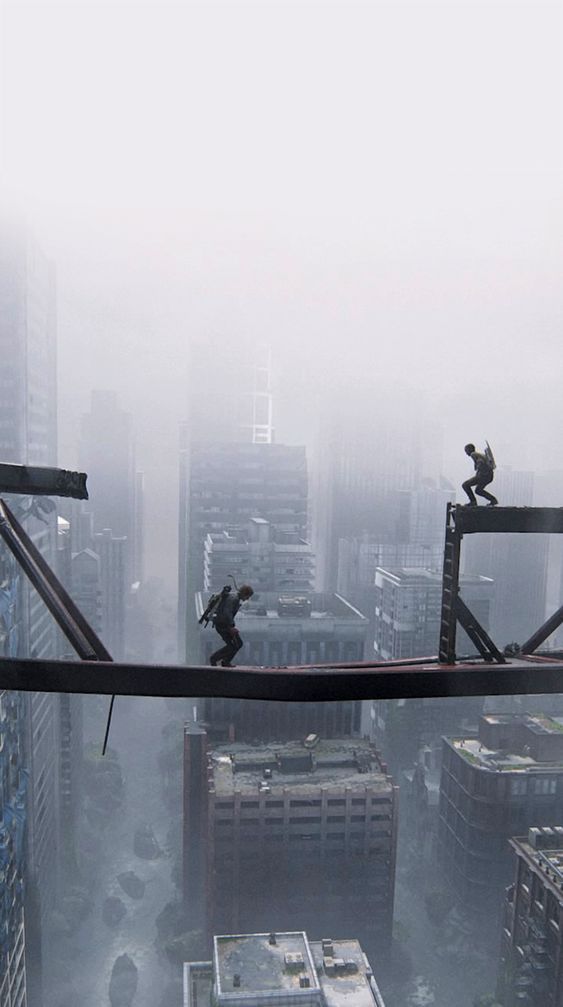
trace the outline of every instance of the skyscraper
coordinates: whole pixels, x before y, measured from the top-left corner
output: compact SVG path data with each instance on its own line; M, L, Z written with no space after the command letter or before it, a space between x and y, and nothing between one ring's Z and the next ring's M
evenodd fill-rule
M317 559L317 589L334 590L337 584L339 540L371 535L381 542L409 542L409 501L407 493L418 484L420 464L419 429L405 421L406 411L399 395L384 396L380 387L376 389L359 383L350 393L339 395L333 390L327 391L325 401L320 410L315 448L312 457L312 486L313 546Z
M82 416L79 451L79 464L88 474L89 501L88 508L93 516L94 531L99 534L110 528L113 536L126 539L126 578L128 585L141 577L140 565L142 553L142 537L141 502L138 495L142 492L142 478L135 470L135 449L131 416L121 408L116 392L104 390L93 390L90 412Z
M0 348L1 352L0 455L3 461L36 465L57 465L56 312L54 269L25 226L18 222L3 220L0 230ZM62 759L60 697L54 694L27 693L13 705L18 722L11 793L21 793L21 780L27 776L25 886L20 885L18 897L25 893L25 934L27 969L27 995L31 1004L40 1004L41 959L46 920L58 894L60 859ZM2 633L4 653L26 657L53 658L57 650L56 626L43 602L0 547L0 553L7 573L2 586ZM32 540L52 567L56 564L57 514L47 514L44 521L29 514L22 498L14 498L13 505ZM21 942L23 932L18 926L13 932L8 928L8 938ZM0 931L7 922L0 919ZM14 951L7 948L13 962Z
M2 319L0 330L1 375L0 420L0 456L3 461L34 465L55 465L57 460L56 333L55 269L25 227L14 221L3 220L0 226L0 312ZM19 605L23 631L18 639L20 656L54 657L55 628L48 611L26 580L22 579ZM15 500L16 509L34 543L49 562L53 562L56 545L56 520L51 514L41 521L31 515L24 517L19 499Z
M204 545L204 590L212 592L220 589L226 583L228 575L233 575L238 583L251 583L255 591L307 592L313 590L314 559L310 545L295 532L276 531L266 519L253 517L245 526L227 529L220 533L208 533Z
M307 539L307 466L304 448L273 443L272 401L269 352L264 349L232 343L225 346L218 355L208 343L193 351L188 392L188 420L182 425L180 443L179 569L179 656L182 661L188 653L187 640L197 629L194 604L195 594L204 588L204 543L208 535L219 534L230 527L245 525L254 517L269 521L273 534L282 533Z
M27 773L24 769L24 741L22 728L25 720L24 698L22 694L0 691L0 734L2 741L0 748L0 873L2 880L0 887L0 1007L26 1007L25 929L24 917L25 841Z

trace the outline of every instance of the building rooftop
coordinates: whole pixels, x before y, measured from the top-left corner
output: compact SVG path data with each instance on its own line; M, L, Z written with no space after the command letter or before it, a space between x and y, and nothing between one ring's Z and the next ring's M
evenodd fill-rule
M543 714L526 715L518 714L484 714L482 720L486 723L493 726L499 725L516 726L523 725L528 730L538 734L563 733L563 717L554 716Z
M541 714L534 715L510 714L486 714L479 719L479 738L454 738L448 739L453 748L469 762L494 771L518 770L535 771L563 771L563 718Z
M223 1002L227 999L245 999L251 996L284 992L299 996L319 989L319 984L308 940L304 932L287 932L289 933L222 936L214 937L214 962L215 986L218 1002Z
M392 785L389 776L382 771L376 752L367 740L360 739L320 739L313 748L306 747L303 742L295 741L254 746L232 743L216 746L209 756L216 796L226 796L238 791L256 794L266 785L273 795L289 786L296 794L316 791L324 786L329 789L349 787L362 792L368 785L372 789L390 790Z
M450 739L450 742L459 754L463 756L468 762L478 765L482 768L494 771L501 771L521 769L529 769L537 765L537 761L529 756L523 756L502 751L488 749L479 739ZM542 768L545 763L541 763Z
M426 582L441 588L442 582L442 571L412 566L378 566L375 573L400 581L415 582L419 583ZM491 585L494 583L492 578L477 574L462 574L459 582L466 587Z
M212 963L186 963L184 967L184 1007L211 1007L212 1002L221 1005L233 1003L250 1007L263 1007L264 1003L289 1005L293 1001L320 1007L385 1007L370 965L357 940L324 940L310 943L305 932L215 936Z
M522 838L515 838L511 842L514 848L524 853L530 862L544 874L546 883L550 884L556 892L559 899L563 899L563 826L530 828L527 836Z
M372 970L359 942L355 940L313 941L310 945L321 986L326 1007L374 1007L374 1000L378 1007L384 1007L382 997L373 975Z
M367 618L349 602L338 594L300 591L257 591L251 601L242 605L237 617L237 621L264 620L281 620L285 623L307 620L325 621L344 620L351 624L367 624ZM197 592L195 597L197 618L201 617L212 592Z

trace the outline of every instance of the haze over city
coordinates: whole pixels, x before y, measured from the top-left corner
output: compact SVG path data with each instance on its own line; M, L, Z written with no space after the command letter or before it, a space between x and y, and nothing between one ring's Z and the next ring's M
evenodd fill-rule
M0 1007L224 1007L273 1001L329 1007L548 1007L563 1003L563 698L556 691L563 650L563 463L560 433L563 244L562 9L544 0L187 2L23 1L3 4L0 247L0 498L0 615ZM89 664L69 665L84 643L46 611L44 584L22 573L21 551L44 560L89 625ZM100 687L109 653L117 699L108 729L109 690ZM220 696L218 680L257 690L251 700ZM76 478L57 469L87 472L87 501ZM366 676L374 683L368 699L353 691ZM282 702L267 691L274 680L285 689Z
M58 269L60 461L73 458L73 430L93 387L113 387L135 418L140 466L146 470L150 526L174 526L174 512L157 491L161 477L173 484L179 419L184 418L188 343L196 337L220 344L246 338L267 341L274 348L277 438L300 443L307 438L317 390L335 380L340 411L359 376L372 383L374 397L399 380L413 393L405 422L416 422L421 395L430 398L445 430L445 471L457 481L464 470L459 448L469 439L490 438L505 465L555 467L561 308L561 158L557 4L493 4L248 5L8 4L4 12L4 177L9 197L24 211ZM174 565L174 540L168 536L166 549L151 552L161 574Z

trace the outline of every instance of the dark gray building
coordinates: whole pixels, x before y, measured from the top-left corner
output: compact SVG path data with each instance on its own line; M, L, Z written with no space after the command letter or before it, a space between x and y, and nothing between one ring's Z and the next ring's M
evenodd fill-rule
M186 637L192 635L195 627L193 619L193 603L196 592L202 590L204 583L204 544L208 534L221 534L227 527L244 525L253 518L266 519L276 534L294 535L307 539L307 468L304 448L266 443L211 443L190 444L186 442L181 453L179 628L183 635L181 655L187 654L189 642Z
M188 905L207 905L207 918L198 922L210 932L237 932L250 926L266 927L274 904L281 928L290 930L300 918L312 934L349 932L352 925L366 947L386 945L391 939L397 834L397 791L377 750L367 740L344 738L327 739L312 735L302 741L248 745L232 742L207 749L199 727L185 726L184 831L184 896Z
M498 913L503 885L509 884L511 868L509 838L525 834L530 827L548 825L559 819L563 805L563 717L488 714L480 718L478 738L444 738L443 744L438 843L440 861L446 878L460 901L468 907L483 912Z
M87 507L93 516L94 533L101 534L108 528L115 538L126 538L125 557L126 581L128 585L142 578L143 527L142 520L142 477L136 472L134 435L131 416L121 408L116 392L104 390L93 390L90 412L82 416L80 435L79 454L79 464L88 474L89 501Z
M23 223L3 219L0 225L0 348L1 352L0 375L0 456L3 461L51 466L57 464L56 301L54 268ZM25 853L24 866L25 888L17 890L20 902L25 892L25 928L28 1002L34 1006L41 1003L42 956L48 939L48 917L55 904L61 881L61 835L64 800L62 795L73 769L66 759L70 712L57 694L27 693L15 709L19 721L17 759L13 771L26 778ZM60 643L55 624L45 605L0 546L0 564L3 570L0 639L4 655L53 659ZM11 503L33 541L52 567L56 567L57 539L57 513L46 514L44 522L29 514L24 499L13 497ZM17 929L7 935L21 941L22 931ZM0 791L0 817L4 797Z
M513 881L507 890L504 906L501 951L498 985L498 995L503 1007L559 1007L563 1000L563 825L552 827L530 828L526 837L511 839L514 871ZM563 822L563 812L559 812L558 822Z

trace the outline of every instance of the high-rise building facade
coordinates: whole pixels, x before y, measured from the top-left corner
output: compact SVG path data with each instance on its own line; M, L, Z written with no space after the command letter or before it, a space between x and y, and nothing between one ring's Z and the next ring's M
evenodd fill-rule
M193 606L195 593L204 589L204 543L208 535L219 535L233 527L246 527L254 517L269 522L273 536L288 535L308 540L308 486L305 448L274 443L271 354L268 347L243 340L224 342L219 353L212 339L191 348L187 396L187 419L180 432L179 579L178 625L178 653L181 660L190 658L189 640L197 631Z
M0 941L0 1007L26 1007L25 927L24 912L25 857L26 799L28 775L25 769L23 726L25 722L25 703L22 693L0 691Z
M93 390L90 412L82 417L80 436L79 455L80 466L88 473L89 507L93 517L94 532L100 534L109 528L114 538L126 538L125 555L126 581L128 585L141 578L142 554L142 501L138 498L142 491L142 479L136 470L134 434L131 416L121 408L117 393L105 390Z
M111 530L107 528L94 535L94 549L100 560L101 613L102 639L109 652L115 660L123 660L125 648L125 626L128 577L128 556L127 549L128 543L126 538L113 535Z
M503 1007L558 1007L563 1001L563 824L554 827L530 828L527 836L510 840L513 855L514 869L513 881L506 892L503 917L501 953L497 992ZM556 821L563 822L561 813Z
M2 461L22 464L51 466L57 463L56 324L56 297L54 268L24 225L4 220L0 223L0 348L2 360L0 367L1 398L0 405L0 457ZM25 632L20 633L19 646L20 656L53 657L55 652L55 628L48 611L26 580L22 578L20 612ZM17 497L13 505L35 544L50 564L54 562L56 543L56 517L45 514L45 521L26 513Z
M181 478L179 623L183 628L182 653L187 653L189 641L184 636L194 636L193 601L196 592L202 590L204 582L204 548L207 534L220 534L231 526L245 525L253 518L261 518L269 522L274 534L294 535L307 540L307 468L304 448L264 443L226 443L188 445L183 453L184 464Z
M312 458L312 485L313 543L317 564L317 589L335 590L337 584L339 540L371 535L381 542L409 542L410 512L409 492L418 485L420 477L420 429L405 422L404 404L396 394L385 396L380 388L367 387L359 383L352 395L346 394L341 409L337 393L326 394L326 404L320 409L316 442Z
M531 826L551 825L559 819L563 805L563 718L552 717L488 714L480 718L478 738L444 738L443 745L438 842L440 861L446 877L460 901L470 908L489 914L497 912L502 889L510 880L509 838L525 834Z
M0 229L0 346L1 352L0 457L7 462L49 466L57 464L56 325L55 277L53 267L24 225L3 219ZM27 994L32 1004L40 1004L41 960L48 913L53 909L59 883L60 793L61 784L60 701L55 694L27 693L17 709L21 744L18 748L18 771L28 772L25 856L25 918ZM57 653L57 632L49 611L23 576L14 571L3 586L4 647L15 656L51 658ZM13 498L13 506L34 543L50 565L55 566L57 530L56 514L46 514L43 521L34 516L20 498Z
M230 743L207 750L199 728L193 736L189 725L185 728L184 827L184 897L192 907L204 883L208 892L200 904L208 906L205 926L212 932L235 932L252 922L260 928L271 918L272 904L283 929L290 929L300 917L311 932L347 932L352 924L367 947L391 941L397 832L397 791L376 749L364 739L322 739L312 734L304 742L266 743L260 746Z
M276 531L265 518L252 518L245 527L228 529L220 533L208 533L204 545L204 591L219 591L232 575L238 584L250 583L256 595L263 591L298 592L310 592L314 586L314 559L310 545L296 533Z
M375 657L380 660L405 659L436 656L438 652L442 591L442 575L435 571L418 568L386 569L377 567L375 578ZM489 629L489 610L494 585L489 577L465 576L460 579L461 595L483 627ZM457 653L465 655L476 654L476 649L460 626L457 637Z

